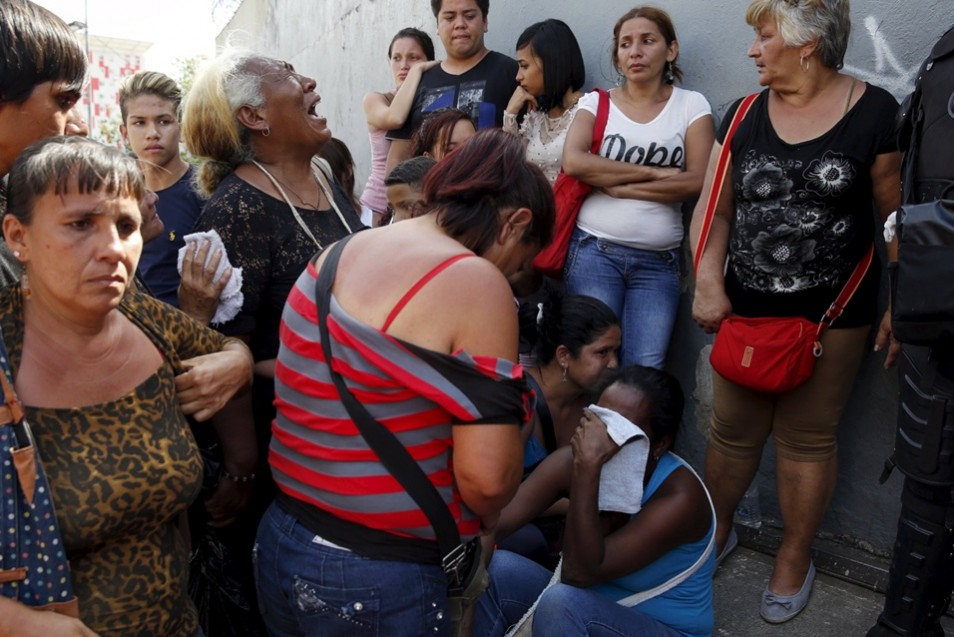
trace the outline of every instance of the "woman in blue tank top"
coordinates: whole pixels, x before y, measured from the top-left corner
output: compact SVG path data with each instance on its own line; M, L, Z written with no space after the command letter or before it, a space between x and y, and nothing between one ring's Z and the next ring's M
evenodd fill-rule
M636 441L618 446L608 434L607 425L587 408L570 446L549 455L521 486L517 494L502 513L493 538L499 540L538 515L560 497L570 496L559 583L547 588L553 574L532 561L505 551L495 552L489 568L492 583L478 605L473 635L503 635L516 624L539 598L533 616L533 635L582 635L597 634L701 637L713 633L712 589L714 516L705 487L687 464L669 451L679 427L685 399L677 380L664 371L633 365L617 372L596 403L605 420L637 425L648 438L648 451L631 458L634 486L643 488L636 514L600 511L600 476L609 460Z

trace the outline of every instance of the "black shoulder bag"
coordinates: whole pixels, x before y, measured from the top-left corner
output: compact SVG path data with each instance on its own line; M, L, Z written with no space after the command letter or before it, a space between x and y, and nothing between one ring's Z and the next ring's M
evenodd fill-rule
M895 338L907 344L940 346L949 351L954 345L954 291L949 283L954 275L954 180L952 140L954 129L954 29L950 29L935 45L919 71L914 92L902 105L899 137L902 147L908 142L902 170L902 188L904 203L897 213L898 263L891 273L892 307L892 328ZM935 176L928 180L922 172Z
M323 351L328 369L342 402L359 431L369 446L378 456L384 466L401 485L425 514L435 531L438 546L442 556L442 567L448 581L448 597L453 628L452 634L457 635L462 615L485 589L488 582L481 555L479 538L463 544L456 523L445 502L418 464L394 434L374 418L349 390L340 374L334 370L327 321L330 310L331 291L341 253L353 234L330 246L315 285L317 316Z

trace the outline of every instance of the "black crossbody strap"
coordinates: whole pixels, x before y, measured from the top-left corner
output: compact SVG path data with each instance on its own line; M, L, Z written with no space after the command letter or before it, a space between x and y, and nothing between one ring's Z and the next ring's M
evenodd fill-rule
M315 287L318 321L323 351L328 368L341 400L362 436L370 447L378 456L384 466L409 494L429 520L435 532L439 549L445 558L461 545L459 531L447 505L422 469L394 434L374 418L349 390L340 374L334 370L327 322L330 310L331 291L341 253L352 234L329 247Z

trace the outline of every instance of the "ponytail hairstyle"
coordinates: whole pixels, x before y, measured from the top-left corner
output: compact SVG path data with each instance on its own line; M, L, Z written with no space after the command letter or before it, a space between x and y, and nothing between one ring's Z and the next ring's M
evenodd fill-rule
M184 103L183 114L182 136L189 153L203 160L196 177L197 185L206 196L210 196L222 180L239 165L251 159L252 153L247 129L239 122L236 113L241 106L262 107L265 101L261 85L261 76L250 70L251 63L261 58L249 52L232 49L224 52L202 67Z
M677 40L674 25L668 13L661 9L650 6L644 6L631 9L618 19L614 27L611 54L613 68L619 70L618 55L620 32L625 22L638 18L644 18L656 24L668 47ZM670 77L664 76L663 80L667 83L672 84L676 81L682 81L683 75L681 68L677 65L678 51L675 59L668 63Z
M591 344L609 329L620 324L616 314L603 302L590 296L578 295L565 296L557 290L550 290L544 301L536 305L528 304L522 305L520 309L520 321L521 333L525 340L533 345L533 351L539 364L543 366L553 361L560 345L566 347L572 357L577 358L585 346Z
M502 211L526 207L532 212L532 219L524 238L543 248L551 242L554 229L555 207L551 185L539 168L526 160L523 143L518 137L495 128L480 131L451 152L428 172L424 182L424 195L430 210L436 211L438 224L447 234L478 255L482 255L493 243L500 227Z

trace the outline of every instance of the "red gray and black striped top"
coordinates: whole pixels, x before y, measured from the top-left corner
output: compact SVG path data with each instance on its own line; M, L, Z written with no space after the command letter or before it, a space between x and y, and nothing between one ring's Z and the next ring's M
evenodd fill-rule
M303 503L343 521L397 536L432 541L435 535L425 515L370 450L340 401L324 359L316 317L314 264L310 262L289 295L282 319L275 377L277 414L268 458L284 502L293 497L298 511ZM328 325L335 367L357 399L407 447L449 506L463 541L479 533L479 520L462 502L454 484L451 426L461 424L500 423L520 424L530 419L532 396L519 365L493 357L471 356L461 351L449 356L404 342L347 315L332 295ZM339 534L327 539L362 553Z

